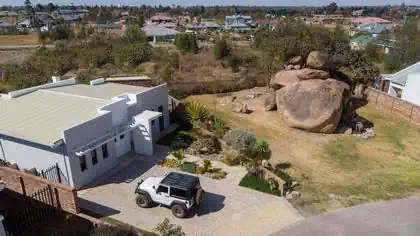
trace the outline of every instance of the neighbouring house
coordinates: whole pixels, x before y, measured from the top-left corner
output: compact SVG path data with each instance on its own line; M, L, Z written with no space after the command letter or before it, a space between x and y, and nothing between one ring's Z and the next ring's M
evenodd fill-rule
M22 21L17 24L17 28L21 28L22 29L27 28L31 28L31 24L29 19L26 19Z
M175 22L175 20L167 15L168 14L162 13L156 13L156 15L152 16L150 20L152 24L158 24L167 23L171 23Z
M143 27L142 28L142 29L148 37L148 41L153 44L164 42L169 42L173 43L175 40L175 35L179 33L178 31L161 26L159 25L149 24Z
M392 22L381 18L375 17L354 17L351 19L351 23L354 25L365 24L391 24Z
M251 24L252 18L251 16L247 16L238 14L238 15L225 16L225 28L228 29L248 29L250 28L249 24Z
M419 91L420 85L420 61L396 73L387 75L383 75L378 78L376 82L376 88L387 93L391 96L397 97L417 105L420 105L420 95Z
M359 50L364 49L367 45L369 43L373 41L374 39L374 37L370 35L359 35L351 40L351 49L355 50Z
M7 95L0 98L0 159L11 162L16 163L20 169L35 168L39 171L57 164L70 186L79 189L113 168L123 156L130 155L134 152L143 155L152 155L154 151L154 142L167 131L169 126L168 97L168 88L166 84L150 88L110 83L104 83L104 79L92 80L89 85L77 84L74 79L59 81L53 79L52 83L11 92Z
M208 30L211 31L216 31L221 29L222 27L218 24L215 22L203 22L204 27Z
M369 24L364 24L358 25L351 30L351 36L353 36L359 33L363 33L368 34L374 37L376 37L380 35L383 32L387 30L391 30L392 28L392 24L388 23L381 24L373 23L367 23Z
M362 16L362 15L364 11L363 9L359 10L356 10L352 12L352 16L354 17L358 17Z

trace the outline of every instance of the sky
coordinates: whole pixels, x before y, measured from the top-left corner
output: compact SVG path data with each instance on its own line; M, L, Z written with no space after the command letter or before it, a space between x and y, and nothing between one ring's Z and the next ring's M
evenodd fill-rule
M320 6L327 5L334 0L228 0L230 1L222 0L30 0L34 4L40 3L43 4L50 2L61 5L68 5L72 4L77 5L83 4L94 5L96 4L101 5L112 4L116 5L120 4L129 5L172 5L172 4L185 6L204 5L226 5L267 6ZM408 5L420 5L420 0L335 0L338 6L356 6L365 5L369 6L378 5L400 5L403 1ZM0 6L7 5L23 5L24 0L0 0Z

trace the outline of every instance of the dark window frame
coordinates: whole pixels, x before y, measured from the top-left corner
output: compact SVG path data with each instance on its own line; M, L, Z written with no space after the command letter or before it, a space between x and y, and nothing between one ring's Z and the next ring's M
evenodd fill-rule
M81 172L85 172L83 171L87 170L87 168L86 155L81 155L83 156L79 156L79 160L80 164Z
M93 150L92 150L91 154L92 164L95 165L99 162L98 161L97 155L98 157L97 152L97 150L95 149Z
M109 157L109 155L107 143L103 144L101 147L102 151L102 155L103 159L105 159Z
M185 190L179 188L173 187L171 187L170 192L170 196L173 197L171 196L178 198L186 200L188 200L189 196L189 192ZM177 191L181 192L185 194L185 196L182 196L177 193L174 194L174 189L176 193Z
M168 186L160 185L159 185L156 192L159 193L164 193L168 194L169 192L169 187ZM160 191L161 188L166 188L166 192Z
M125 134L121 134L120 136L120 140L123 140L125 138Z

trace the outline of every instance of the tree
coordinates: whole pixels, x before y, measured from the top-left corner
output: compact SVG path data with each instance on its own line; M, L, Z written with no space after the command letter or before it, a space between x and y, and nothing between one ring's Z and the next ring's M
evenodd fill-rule
M158 235L165 236L185 236L186 234L182 231L182 227L178 225L172 224L170 222L168 218L165 218L163 222L160 223L156 226L155 231L160 234Z
M337 8L337 4L334 2L330 3L326 8L327 15L328 14L332 14L336 12Z
M198 42L197 37L193 34L187 34L183 33L185 34L177 34L175 38L175 44L179 50L180 50L183 52L188 52L197 53L199 49L198 46Z
M375 79L380 74L379 70L375 64L373 64L373 62L369 60L365 52L361 50L352 50L350 54L349 61L349 66L345 69L349 70L349 72L355 84L359 83L363 84L367 84L371 81Z
M232 48L230 44L225 36L223 36L217 39L213 48L213 53L216 59L221 60L219 59L223 59L232 55Z

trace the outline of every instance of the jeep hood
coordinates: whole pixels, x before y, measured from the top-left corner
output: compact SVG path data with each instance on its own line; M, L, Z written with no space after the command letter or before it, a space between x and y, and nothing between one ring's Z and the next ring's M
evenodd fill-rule
M145 179L143 183L140 184L140 188L146 190L154 190L153 187L154 185L157 188L159 184L163 179L162 177L150 177L146 179Z

